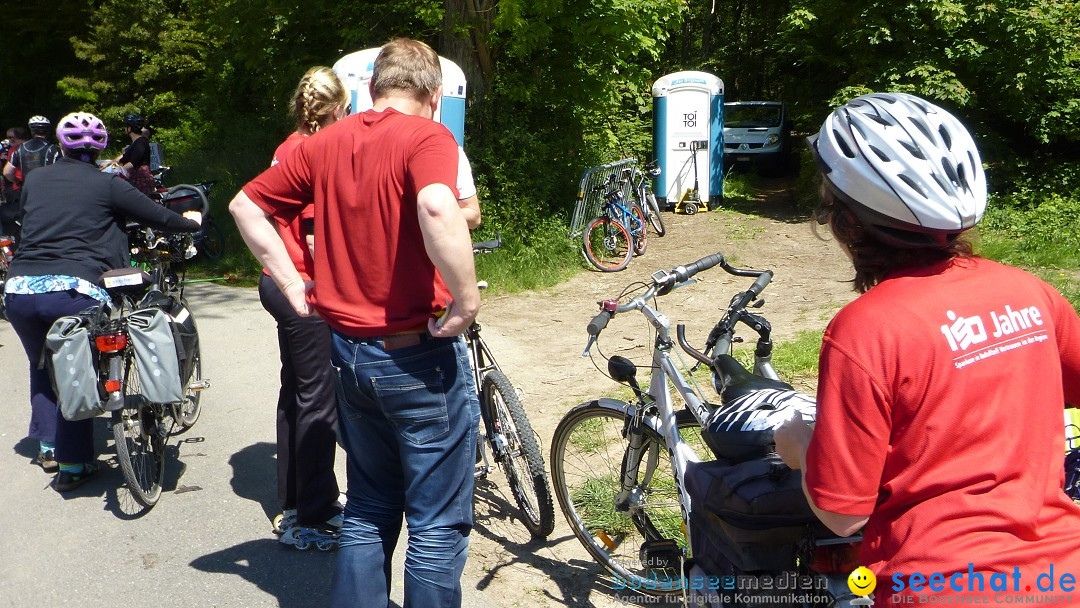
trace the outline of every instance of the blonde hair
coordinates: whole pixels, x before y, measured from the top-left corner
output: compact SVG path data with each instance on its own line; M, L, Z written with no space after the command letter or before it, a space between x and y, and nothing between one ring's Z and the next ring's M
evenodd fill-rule
M375 98L385 97L392 93L402 93L423 100L430 97L442 85L442 72L439 58L433 49L423 42L401 37L392 40L383 47L374 63L371 86Z
M300 81L292 100L291 113L296 122L298 130L314 133L335 121L335 112L339 107L343 109L347 106L349 98L345 87L330 67L318 66L308 70Z

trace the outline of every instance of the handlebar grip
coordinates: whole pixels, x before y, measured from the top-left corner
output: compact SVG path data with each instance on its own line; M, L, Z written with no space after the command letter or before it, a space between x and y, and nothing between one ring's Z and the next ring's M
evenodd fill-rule
M684 267L677 267L674 271L678 282L684 282L699 272L710 269L726 261L723 254L718 252L702 258Z
M595 316L590 322L587 327L588 334L592 336L597 336L607 325L614 314L605 310Z
M771 281L773 277L772 271L764 271L755 281L749 290L755 297L759 295Z

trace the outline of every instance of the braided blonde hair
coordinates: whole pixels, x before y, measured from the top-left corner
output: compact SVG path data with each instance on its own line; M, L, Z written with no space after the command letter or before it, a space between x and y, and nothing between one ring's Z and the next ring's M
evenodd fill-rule
M346 107L349 102L348 94L343 84L330 67L316 66L306 72L298 85L291 104L291 115L295 120L299 131L312 134L334 122L336 118L335 112Z

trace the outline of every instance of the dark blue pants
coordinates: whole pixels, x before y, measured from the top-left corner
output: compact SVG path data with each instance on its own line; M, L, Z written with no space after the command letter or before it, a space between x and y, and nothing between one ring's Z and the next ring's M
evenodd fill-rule
M6 294L5 301L8 319L21 341L29 361L31 413L29 437L37 440L55 443L55 457L58 462L73 464L91 462L95 457L93 445L93 418L72 422L65 420L59 410L47 368L39 366L48 330L58 318L76 314L99 303L97 300L73 290L40 294Z

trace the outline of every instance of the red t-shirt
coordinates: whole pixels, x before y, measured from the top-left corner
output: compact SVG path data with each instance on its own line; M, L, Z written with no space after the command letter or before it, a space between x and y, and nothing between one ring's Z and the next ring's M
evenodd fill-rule
M302 219L310 219L314 217L314 206L308 204L297 213L295 209L275 213L273 217L280 235L294 265L302 277L306 281L312 280L313 262L302 228ZM305 139L306 135L294 131L275 151L271 166L278 164L280 160L290 155L293 150ZM270 274L264 267L263 274Z
M860 560L879 576L877 596L881 600L894 592L891 575L929 574L975 571L1012 573L1019 566L1023 575L1020 592L1053 564L1056 577L1068 572L1080 580L1080 508L1064 495L1064 402L1080 403L1080 322L1071 305L1051 287L1026 272L980 258L954 260L919 270L896 273L841 310L827 328L821 353L816 426L807 456L806 484L818 508L848 515L869 515Z
M427 255L417 215L417 193L430 184L445 184L456 196L457 144L448 130L438 122L389 109L379 112L370 110L344 119L303 140L291 154L247 184L242 191L269 214L314 204L315 245L313 305L333 329L358 337L376 336L423 328L433 313L444 308L452 296Z

